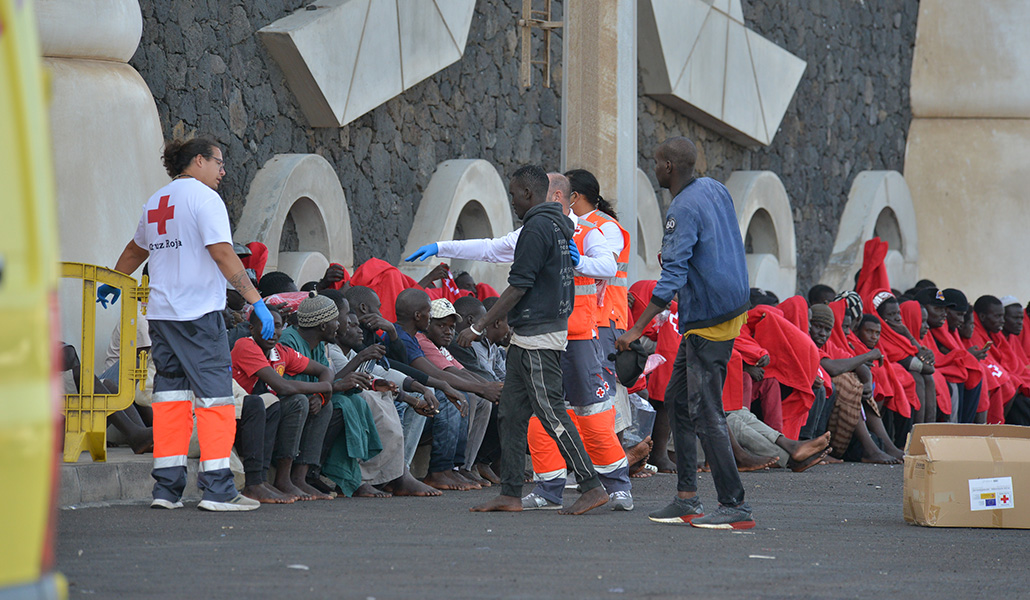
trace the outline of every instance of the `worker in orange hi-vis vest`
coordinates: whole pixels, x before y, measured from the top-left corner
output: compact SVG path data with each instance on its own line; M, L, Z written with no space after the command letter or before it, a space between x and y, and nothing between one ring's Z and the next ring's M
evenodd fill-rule
M613 510L633 510L628 460L615 431L614 386L606 381L601 363L602 353L597 327L599 307L597 282L607 280L616 274L615 259L599 229L591 223L569 214L569 180L559 173L551 173L547 200L561 203L566 213L575 223L574 240L580 256L575 275L575 304L568 322L567 348L562 357L563 382L568 410L594 466L609 496L609 502ZM567 477L566 464L554 441L537 418L532 417L527 436L537 484L533 491L522 499L523 510L556 509L563 507L562 497ZM490 262L511 262L520 229L500 238L472 240L444 241L424 246L406 260L424 259L437 254L442 257Z
M611 205L601 195L598 181L592 173L583 169L574 169L565 173L570 182L570 207L577 217L596 225L605 238L609 250L616 259L617 269L615 276L603 283L604 292L599 299L600 306L598 328L602 354L603 373L616 399L617 414L616 431L621 431L630 425L628 393L624 387L617 382L614 359L616 351L615 341L629 325L628 292L628 266L631 248L630 235L616 219L616 214Z
M257 509L260 503L237 493L229 466L236 425L232 393L231 362L223 313L226 301L226 280L251 304L262 324L262 335L270 339L274 333L274 320L249 278L234 249L226 207L216 191L225 172L222 151L212 139L198 138L167 143L162 160L172 180L147 201L133 239L128 242L114 269L130 275L149 257L150 294L147 314L156 374L153 387L154 468L153 508L179 509L186 483L187 455L195 411L201 455L198 484L204 495L197 508L212 511L243 511ZM116 302L120 291L104 284L97 289L98 303Z

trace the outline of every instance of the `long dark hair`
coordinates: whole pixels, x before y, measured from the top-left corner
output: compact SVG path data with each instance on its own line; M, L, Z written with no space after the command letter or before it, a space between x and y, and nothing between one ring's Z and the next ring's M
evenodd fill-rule
M201 155L208 159L212 158L214 148L219 146L213 139L206 137L197 137L185 141L174 139L165 145L162 158L164 165L169 176L174 178L182 174L194 157Z
M599 184L595 176L590 172L584 169L573 169L563 174L569 179L571 191L570 193L578 193L584 196L593 207L607 214L613 219L618 219L616 212L610 203L603 198L600 194Z

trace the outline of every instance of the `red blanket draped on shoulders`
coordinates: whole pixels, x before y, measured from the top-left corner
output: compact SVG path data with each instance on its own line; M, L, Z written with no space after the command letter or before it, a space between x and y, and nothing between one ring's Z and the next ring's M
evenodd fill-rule
M481 302L490 297L499 297L499 293L489 284L480 282L476 284L476 296Z
M884 260L888 250L888 244L876 236L865 243L863 253L863 262L855 288L867 310L872 310L873 304L872 300L877 292L885 289L889 291L891 288Z
M774 377L782 384L791 388L792 392L783 399L783 435L796 440L801 428L807 420L808 412L816 398L812 389L819 367L820 353L807 331L803 331L785 317L783 311L767 306L760 306L748 311L747 329L755 341L770 354L770 363L765 369L766 377ZM807 322L807 308L804 314Z
M379 297L382 304L381 309L383 316L391 322L396 322L395 302L397 297L403 290L414 287L420 287L415 280L399 271L396 267L378 258L371 258L355 269L350 281L351 285L368 287L374 290Z
M923 309L919 302L913 300L904 302L900 305L903 322L914 337L918 337L923 325L922 313ZM933 374L938 410L950 415L952 411L951 395L947 380L935 363L935 370ZM933 351L936 345L928 331L919 341L921 345ZM936 351L934 354L936 364Z
M870 369L874 384L874 398L878 403L906 418L911 417L911 403L907 392L911 390L911 396L916 397L914 379L908 377L909 390L905 388L907 383L898 378L898 370L899 366L892 363L885 357L881 363L875 361ZM854 332L848 334L848 339L856 350L855 355L863 354L868 349Z
M860 354L864 354L864 352L857 352L853 349L844 332L842 326L846 311L846 301L842 299L829 303L829 306L834 315L834 325L830 337L824 346L823 350L827 357L835 360L851 358Z

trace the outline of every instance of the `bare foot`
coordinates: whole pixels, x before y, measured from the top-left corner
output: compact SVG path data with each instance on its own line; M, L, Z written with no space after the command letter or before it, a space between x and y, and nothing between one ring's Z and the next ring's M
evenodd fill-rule
M703 464L698 466L697 468L697 472L700 473L707 473L711 472L711 468L707 462Z
M290 503L282 495L272 493L262 485L254 485L246 486L239 492L243 495L264 504L281 504Z
M821 459L820 464L828 465L829 464L841 464L845 461L836 458L828 454Z
M458 470L458 474L464 478L480 486L480 488L487 487L491 487L492 483L482 477L475 471L462 468Z
M788 460L787 467L791 469L794 472L802 472L812 467L822 463L823 458L829 454L830 448L824 448L821 452L810 456L803 460L797 461L792 458Z
M650 435L641 442L626 450L626 456L630 465L633 465L646 459L649 455L653 444L652 445Z
M860 461L864 463L885 464L898 464L903 463L901 459L892 456L882 451L877 450L877 451L869 456L864 456Z
M888 444L886 448L885 447L885 452L894 457L903 460L904 456L904 451L896 447L892 444Z
M431 487L441 490L448 490L467 491L474 488L471 483L451 475L451 471L442 471L427 474L427 476L423 479L423 483Z
M521 498L511 496L499 495L485 503L469 508L470 512L494 512L498 511L507 512L522 512Z
M777 457L758 456L746 451L735 453L736 464L739 472L750 472L765 469L770 467L777 462Z
M597 486L581 495L572 506L567 509L563 508L558 510L558 513L564 515L580 515L607 503L609 499L602 486Z
M332 496L324 493L307 484L304 480L297 480L291 479L291 481L295 487L302 491L302 493L306 495L306 497L301 497L300 500L331 500Z
M802 462L812 456L821 452L828 447L831 433L827 432L822 435L813 439L801 442L796 442L787 449L790 454L790 458L796 462Z
M296 497L290 496L285 495L266 481L267 482L262 482L261 486L265 488L269 493L282 499L284 503L288 504L296 502Z
M751 472L771 468L777 464L778 459L774 457L760 457L760 462L745 467L738 464L738 472Z
M481 476L492 484L496 485L500 485L500 479L488 464L484 463L476 463L476 469Z
M459 481L465 482L472 486L471 489L476 489L474 490L482 489L482 485L476 481L470 478L465 475L459 470L457 471L453 470L449 473L453 478Z
M427 485L417 480L406 469L403 476L383 486L383 489L391 493L395 496L416 496L420 497L441 496L442 492Z
M392 494L388 492L380 490L367 483L363 483L353 492L352 497L373 498L387 498L392 496Z
M676 473L677 469L676 464L670 459L668 451L653 452L651 457L649 458L649 462L658 468L658 473Z
M645 478L652 477L656 471L651 468L647 468L650 466L646 462L642 462L637 465L630 468L630 477L635 478Z
M306 492L297 487L288 479L284 481L280 481L277 479L273 487L285 497L297 501L309 500L312 499Z

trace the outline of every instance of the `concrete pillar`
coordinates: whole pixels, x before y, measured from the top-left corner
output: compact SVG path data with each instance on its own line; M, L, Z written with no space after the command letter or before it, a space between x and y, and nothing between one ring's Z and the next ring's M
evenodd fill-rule
M636 50L637 13L636 0L566 0L564 6L562 100L562 169L584 168L597 175L603 196L615 206L621 222L634 239L631 253L636 253L637 223L636 197L637 145L637 67ZM630 261L630 279L635 278L636 261Z

